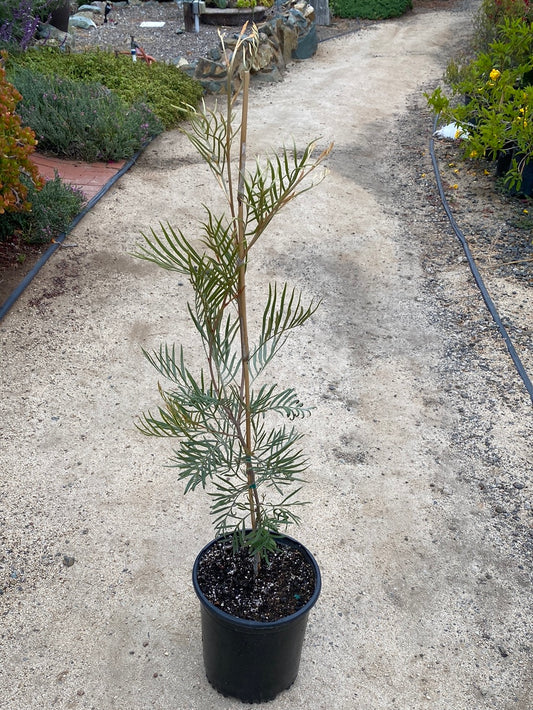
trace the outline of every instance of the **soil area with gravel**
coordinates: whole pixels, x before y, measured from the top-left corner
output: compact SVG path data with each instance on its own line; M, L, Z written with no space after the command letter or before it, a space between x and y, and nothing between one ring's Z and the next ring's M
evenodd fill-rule
M199 33L184 31L183 7L173 2L157 2L153 0L142 2L136 0L127 5L120 3L115 5L108 18L108 24L103 24L103 18L96 18L97 27L89 30L73 29L75 52L91 48L97 48L116 51L130 52L131 35L135 37L135 41L149 55L160 61L173 63L182 57L189 61L207 55L208 51L218 45L218 27L201 24ZM140 25L147 22L165 22L164 26L158 28L148 27L144 28Z
M87 30L73 28L75 52L97 47L108 50L130 52L131 35L147 54L159 61L175 63L181 58L191 61L200 57L205 57L211 49L219 45L219 33L231 35L238 31L239 27L216 26L200 23L199 33L185 31L182 5L172 2L165 2L132 0L128 5L116 3L109 16L107 25L103 23L103 17L96 16L95 21L98 27ZM345 32L354 31L370 25L372 21L356 19L350 20L332 18L330 26L317 27L318 39L326 39ZM141 23L164 22L163 27L141 27ZM268 10L266 19L273 14L274 10ZM429 2L421 3L427 6Z
M439 196L429 149L434 124L423 94L439 84L449 58L466 46L476 0L418 2L403 18L369 25L320 44L315 58L290 65L282 83L253 86L247 144L251 157L276 147L288 136L301 146L317 135L335 143L325 181L290 205L259 243L249 276L251 303L272 280L285 281L323 302L307 326L289 342L273 373L281 386L293 386L313 415L298 425L308 459L301 528L289 532L309 548L321 568L322 594L311 612L298 680L268 706L274 710L341 709L369 710L530 710L532 697L533 403L478 289ZM213 537L206 502L198 491L185 497L174 470L166 466L172 445L142 436L135 428L135 415L158 404L156 376L141 353L175 341L193 356L201 350L192 338L185 305L190 293L180 278L131 257L141 234L167 221L188 233L195 227L202 202L218 207L211 177L180 131L169 131L150 143L137 162L75 227L65 247L49 260L0 325L1 370L0 537L0 689L6 710L52 708L159 710L236 710L243 705L215 694L204 677L198 609L190 574L197 553ZM447 204L467 239L486 286L530 378L533 374L532 201L511 197L497 187L493 164L462 161L459 142L435 140L434 147ZM251 326L260 311L251 307Z

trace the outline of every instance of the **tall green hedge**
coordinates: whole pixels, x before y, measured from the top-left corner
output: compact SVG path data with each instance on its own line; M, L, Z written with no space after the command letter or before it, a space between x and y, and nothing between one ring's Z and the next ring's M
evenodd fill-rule
M334 15L338 17L345 18L383 19L400 16L405 13L408 9L412 9L412 0L331 0L331 7Z

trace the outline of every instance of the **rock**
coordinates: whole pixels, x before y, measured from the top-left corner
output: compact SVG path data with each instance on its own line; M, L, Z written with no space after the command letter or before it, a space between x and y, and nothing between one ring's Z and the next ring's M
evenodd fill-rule
M283 81L283 77L281 72L279 68L275 64L268 70L263 70L254 74L252 78L254 82L259 82L274 83Z
M53 40L56 44L69 46L73 43L73 39L71 35L47 23L40 23L36 35L38 39L42 39L48 41Z
M292 54L293 58L301 60L309 58L315 54L318 46L318 41L316 33L316 25L312 24L306 34L299 39L297 47Z
M73 566L75 562L75 558L70 556L64 555L63 558L63 562L64 566L69 567Z
M308 24L304 14L298 10L292 8L287 19L287 23L291 26L296 26L303 30L305 30Z
M82 15L73 15L69 20L69 27L75 27L81 29L89 29L96 28L95 22L89 18Z
M280 43L282 50L284 61L287 63L291 61L293 52L298 46L298 39L297 34L290 29L287 25L280 23L278 30L278 36L280 39Z
M307 59L315 54L318 44L316 29L314 8L305 0L298 0L298 2L289 2L279 6L275 17L258 25L259 37L259 45L251 70L252 77L260 81L278 82L282 80L282 74L289 62L295 59L300 60ZM215 48L204 58L199 60L195 66L175 61L182 70L200 82L206 91L212 93L223 93L226 89L226 67L222 59L221 49ZM233 50L238 40L238 32L224 38L225 50ZM242 74L238 57L235 76L239 78Z
M227 77L227 71L226 67L223 63L210 60L206 58L200 58L196 68L196 78L214 78L219 79Z
M262 42L259 46L252 65L252 72L256 73L260 72L264 69L272 66L272 64L276 51L272 45L267 42Z
M189 67L188 68L192 66L193 73L194 73L195 67L190 64L188 60L184 57L179 57L172 61L174 65L183 70L187 67Z
M103 19L94 13L87 11L78 11L75 16L79 18L85 18L94 22L96 26L103 24Z
M97 14L102 14L102 10L99 6L95 5L83 5L78 8L78 9L76 14L85 12Z
M196 79L199 80L202 86L207 93L214 94L224 94L226 91L226 81L207 80L203 79Z
M307 21L312 23L316 22L316 16L315 9L311 5L307 5L307 7L303 13Z
M210 50L207 54L207 58L211 60L216 62L220 62L222 59L222 53L220 48L219 47L215 47Z

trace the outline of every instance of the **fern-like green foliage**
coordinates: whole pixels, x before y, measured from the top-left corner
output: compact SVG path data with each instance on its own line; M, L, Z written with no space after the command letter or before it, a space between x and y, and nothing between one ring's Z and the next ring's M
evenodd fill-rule
M285 343L291 331L307 322L317 307L316 301L305 303L299 292L287 284L271 284L265 297L261 322L253 339L248 331L246 277L253 247L272 220L284 206L313 185L307 179L331 149L316 155L313 141L300 153L294 146L256 163L250 172L245 167L249 71L245 70L242 91L242 117L237 127L233 113L236 96L231 95L233 64L228 57L228 95L225 114L205 107L200 111L191 111L187 136L205 161L226 198L227 211L217 216L206 206L198 240L167 224L145 235L136 255L188 279L192 295L186 309L203 346L205 364L189 366L183 346L163 344L154 352L146 352L146 357L166 383L158 386L162 402L155 412L144 413L137 424L143 433L150 436L178 438L179 444L171 461L187 490L206 489L217 535L233 533L235 545L246 545L259 558L275 548L275 534L298 519L298 492L307 463L299 445L301 436L291 422L309 412L292 388L282 388L265 378L265 371ZM258 44L256 28L248 37L243 30L236 52L252 53Z
M400 16L410 9L412 9L412 0L332 0L331 7L334 15L341 18L384 19Z

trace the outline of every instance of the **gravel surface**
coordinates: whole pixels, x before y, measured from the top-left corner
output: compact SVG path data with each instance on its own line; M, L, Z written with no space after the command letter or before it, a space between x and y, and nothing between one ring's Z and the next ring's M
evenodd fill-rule
M74 29L76 51L85 49L98 47L102 49L130 52L131 35L147 54L160 61L174 62L182 57L189 60L206 55L209 50L218 44L218 28L202 24L199 33L184 32L182 8L175 2L140 2L133 0L129 5L117 4L109 15L108 24L103 24L103 18L95 19L99 26L90 30ZM142 22L165 22L162 28L141 28Z
M533 471L533 452L528 416L519 435L525 437L527 458L514 460L497 442L497 433L529 395L507 352L503 371L494 373L495 352L502 349L502 337L471 276L460 284L456 277L457 270L466 266L465 254L444 211L427 146L413 142L414 135L430 135L431 117L418 97L411 105L408 117L401 120L398 126L398 167L392 169L391 178L397 180L399 190L418 196L415 214L411 206L399 207L397 213L410 222L410 238L422 245L426 292L436 304L433 324L449 332L448 348L438 368L445 384L435 402L447 400L452 410L459 413L461 424L453 434L453 445L461 449L474 461L483 462L483 475L468 466L458 477L480 490L493 514L493 530L506 535L511 556L521 568L531 572L533 560L533 501L531 494ZM500 187L495 177L495 164L482 161L463 162L460 141L434 140L434 150L448 205L455 221L465 237L485 285L529 379L533 381L533 258L532 225L533 203L531 199L511 197ZM472 365L480 371L492 391L469 386L467 372ZM494 422L487 426L482 411L494 411ZM468 334L466 340L459 337L466 327ZM436 493L449 494L437 487ZM412 171L404 170L410 162Z
M73 29L76 51L97 47L102 49L129 52L132 34L147 54L160 61L175 63L181 58L191 61L196 58L206 56L209 50L219 45L219 31L223 34L233 34L240 28L232 27L217 27L201 23L199 33L184 31L183 13L182 6L173 2L165 2L132 0L129 5L117 3L109 16L108 24L104 24L101 16L94 17L98 27L89 30ZM318 38L322 40L329 39L343 33L357 31L376 23L367 20L332 18L330 26L317 27ZM162 28L141 28L143 22L165 22ZM436 3L426 1L419 3L426 8ZM448 0L437 0L438 5Z

